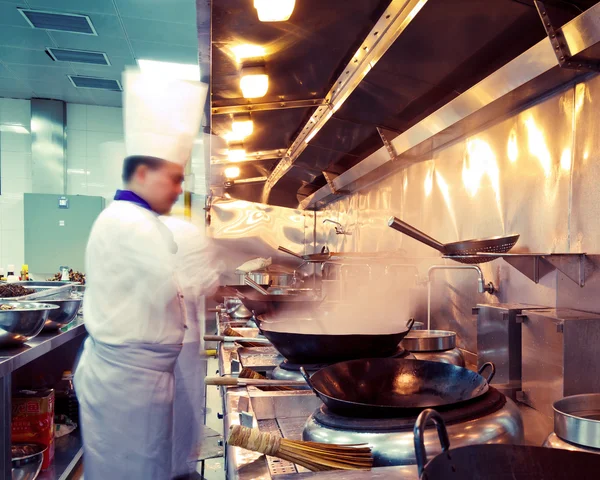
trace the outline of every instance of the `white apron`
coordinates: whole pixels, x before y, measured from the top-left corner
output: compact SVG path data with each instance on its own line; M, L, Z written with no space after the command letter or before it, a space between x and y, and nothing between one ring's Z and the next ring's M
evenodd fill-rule
M171 449L174 367L182 345L147 344L116 346L98 343L89 337L86 341L80 365L76 373L76 385L80 406L84 448L85 480L135 480L140 479L166 480L171 478ZM98 398L109 398L110 402L97 403Z
M174 369L184 336L185 308L175 273L175 254L177 249L171 234L154 213L130 202L114 201L99 217L92 230L86 253L87 288L84 303L84 318L89 335L75 373L75 388L80 404L80 417L84 443L84 475L87 480L170 480L172 467L171 450L173 423Z

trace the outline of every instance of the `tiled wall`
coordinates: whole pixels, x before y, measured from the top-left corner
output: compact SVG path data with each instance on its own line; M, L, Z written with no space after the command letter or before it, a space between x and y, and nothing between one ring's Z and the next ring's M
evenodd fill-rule
M73 195L105 196L107 206L114 195L116 189L121 187L122 160L125 156L122 112L122 108L74 104L67 104L67 194ZM31 168L31 134L0 131L0 146L1 189L0 198L0 267L6 269L8 264L14 264L18 269L24 262L24 240L23 193L32 193ZM30 133L31 113L30 100L0 98L0 124L5 125L23 125ZM197 171L195 191L201 195L205 194L205 178L203 164L203 145L197 144L194 150L192 164ZM174 209L174 213L183 212L183 195ZM196 196L199 205L204 206L204 197Z
M31 137L30 133L19 133L7 131L0 131L0 160L1 176L0 211L0 266L6 270L8 264L14 264L19 271L24 262L23 201L23 193L31 192ZM0 122L3 126L10 125L19 125L24 127L30 132L30 101L0 98Z

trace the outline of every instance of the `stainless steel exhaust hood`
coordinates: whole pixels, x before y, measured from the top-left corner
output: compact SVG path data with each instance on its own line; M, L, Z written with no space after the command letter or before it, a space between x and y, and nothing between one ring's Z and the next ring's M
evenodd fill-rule
M560 68L550 40L546 38L414 126L390 141L392 152L385 145L360 163L333 179L320 189L301 202L301 209L318 209L342 195L350 193L379 180L394 171L418 161L431 151L472 131L576 79L586 76L589 72ZM600 58L600 5L599 3L564 26L562 30L570 54L574 57L593 61Z

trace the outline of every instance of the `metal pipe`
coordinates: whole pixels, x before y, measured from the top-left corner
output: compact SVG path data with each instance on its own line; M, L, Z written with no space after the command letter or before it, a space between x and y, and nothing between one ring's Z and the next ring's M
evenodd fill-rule
M429 331L431 328L431 279L432 273L436 270L475 270L478 274L478 292L482 293L486 292L492 295L496 290L492 282L486 284L483 273L479 266L475 265L433 265L428 270L427 282L428 286L427 313L428 318L427 325Z
M336 234L341 235L350 235L350 233L345 230L341 223L335 221L330 219L323 219L323 224L327 223L331 223L335 225L335 230Z
M431 283L431 276L433 271L438 270L475 270L478 274L478 293L486 293L492 294L496 292L495 287L492 282L486 284L483 273L480 267L476 265L434 265L429 268L428 273L428 282Z

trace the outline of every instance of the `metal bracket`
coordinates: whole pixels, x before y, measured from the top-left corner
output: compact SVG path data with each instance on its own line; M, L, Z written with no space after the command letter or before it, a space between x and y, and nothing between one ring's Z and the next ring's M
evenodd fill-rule
M213 106L211 110L213 115L220 115L261 111L278 110L296 108L306 108L330 104L325 98L316 98L314 99L288 100L283 100L272 102L250 104L252 103L244 103L235 105Z
M397 153L391 141L387 136L387 131L380 127L376 127L378 133L392 161L397 158Z
M245 412L240 412L239 415L240 425L250 428L254 427L253 426L253 423L254 417L251 413Z
M515 317L515 323L520 324L524 323L527 319L527 316L522 314L517 314Z
M561 29L555 29L548 15L547 10L544 4L541 0L534 0L534 3L553 48L559 64L560 68L577 69L584 69L597 72L600 71L600 62L592 62L584 60L581 61L571 56L569 48L566 40Z

